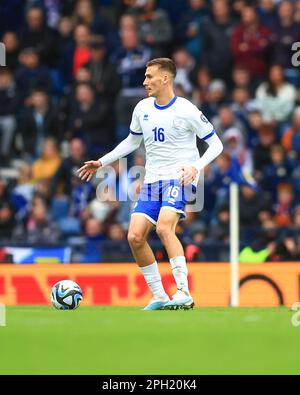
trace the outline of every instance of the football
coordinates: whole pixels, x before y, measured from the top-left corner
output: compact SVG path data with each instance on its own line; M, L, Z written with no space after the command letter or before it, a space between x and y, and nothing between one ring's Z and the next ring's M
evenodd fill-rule
M73 281L69 280L63 280L58 282L52 287L51 292L51 302L53 306L57 309L64 310L72 310L78 308L82 300L82 291L79 285Z

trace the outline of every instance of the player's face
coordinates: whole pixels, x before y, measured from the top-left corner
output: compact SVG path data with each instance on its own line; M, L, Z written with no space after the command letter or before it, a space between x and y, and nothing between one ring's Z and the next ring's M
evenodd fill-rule
M157 97L162 90L163 90L166 85L168 77L165 72L164 72L157 66L149 66L146 70L145 75L145 79L143 83L144 86L149 96Z

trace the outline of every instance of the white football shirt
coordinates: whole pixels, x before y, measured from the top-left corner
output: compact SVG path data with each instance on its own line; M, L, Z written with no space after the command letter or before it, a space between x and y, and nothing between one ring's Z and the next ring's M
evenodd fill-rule
M212 136L215 132L213 126L198 108L185 98L175 96L168 105L159 106L152 97L141 100L134 109L130 126L130 133L137 135L143 135L146 152L146 162L145 167L146 171L144 183L151 183L159 180L172 179L178 179L178 169L184 165L192 165L200 158L196 143L196 135L201 139L205 140Z

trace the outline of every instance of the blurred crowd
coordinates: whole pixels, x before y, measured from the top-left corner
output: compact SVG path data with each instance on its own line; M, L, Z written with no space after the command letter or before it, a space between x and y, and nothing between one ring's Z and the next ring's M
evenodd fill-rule
M112 240L112 255L119 251L122 260L132 201L119 198L127 195L129 188L137 195L142 181L129 175L129 166L145 164L143 147L130 157L127 166L115 162L111 173L99 175L88 183L82 183L75 173L86 159L96 159L111 149L128 134L132 110L138 101L145 97L143 83L146 62L155 57L166 56L174 59L178 70L175 82L176 94L190 99L211 121L224 144L224 150L214 163L205 169L204 208L201 212L188 212L187 220L178 225L178 233L184 244L188 260L228 260L229 220L229 185L236 167L254 180L254 184L244 182L240 187L240 217L241 261L257 262L300 259L300 67L293 43L300 43L300 0L230 0L12 0L0 3L0 40L6 46L6 67L0 67L0 244L12 243L35 245L71 244L78 247L71 260L79 262L100 262L103 258L102 244ZM159 259L165 258L165 252L158 246L156 253ZM206 143L199 141L199 152L205 152ZM99 178L106 181L106 188L99 188Z

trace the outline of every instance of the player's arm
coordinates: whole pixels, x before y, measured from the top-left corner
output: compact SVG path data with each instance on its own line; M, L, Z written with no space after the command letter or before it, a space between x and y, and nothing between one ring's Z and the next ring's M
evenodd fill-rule
M223 144L219 137L218 137L216 133L214 133L211 137L205 140L208 145L208 147L205 152L198 160L194 165L198 172L199 172L206 166L212 162L216 157L220 155L223 150Z
M82 180L88 181L92 178L93 174L97 172L98 169L107 165L121 158L126 156L135 150L140 146L143 137L142 133L133 133L131 132L126 139L123 140L117 147L107 154L98 160L93 160L84 162L84 165L78 170L79 176Z
M208 147L204 154L191 166L182 166L181 172L179 180L181 184L186 185L194 181L200 171L206 166L210 163L222 152L223 148L223 144L217 135L213 127L213 126L199 110L195 108L191 115L191 126L192 130L196 133L197 137L204 140L208 145Z
M223 148L223 144L215 132L210 138L206 140L208 147L205 152L198 161L197 161L191 166L183 166L181 169L181 173L180 180L181 184L186 185L194 181L200 171L206 166L210 163L222 152Z

